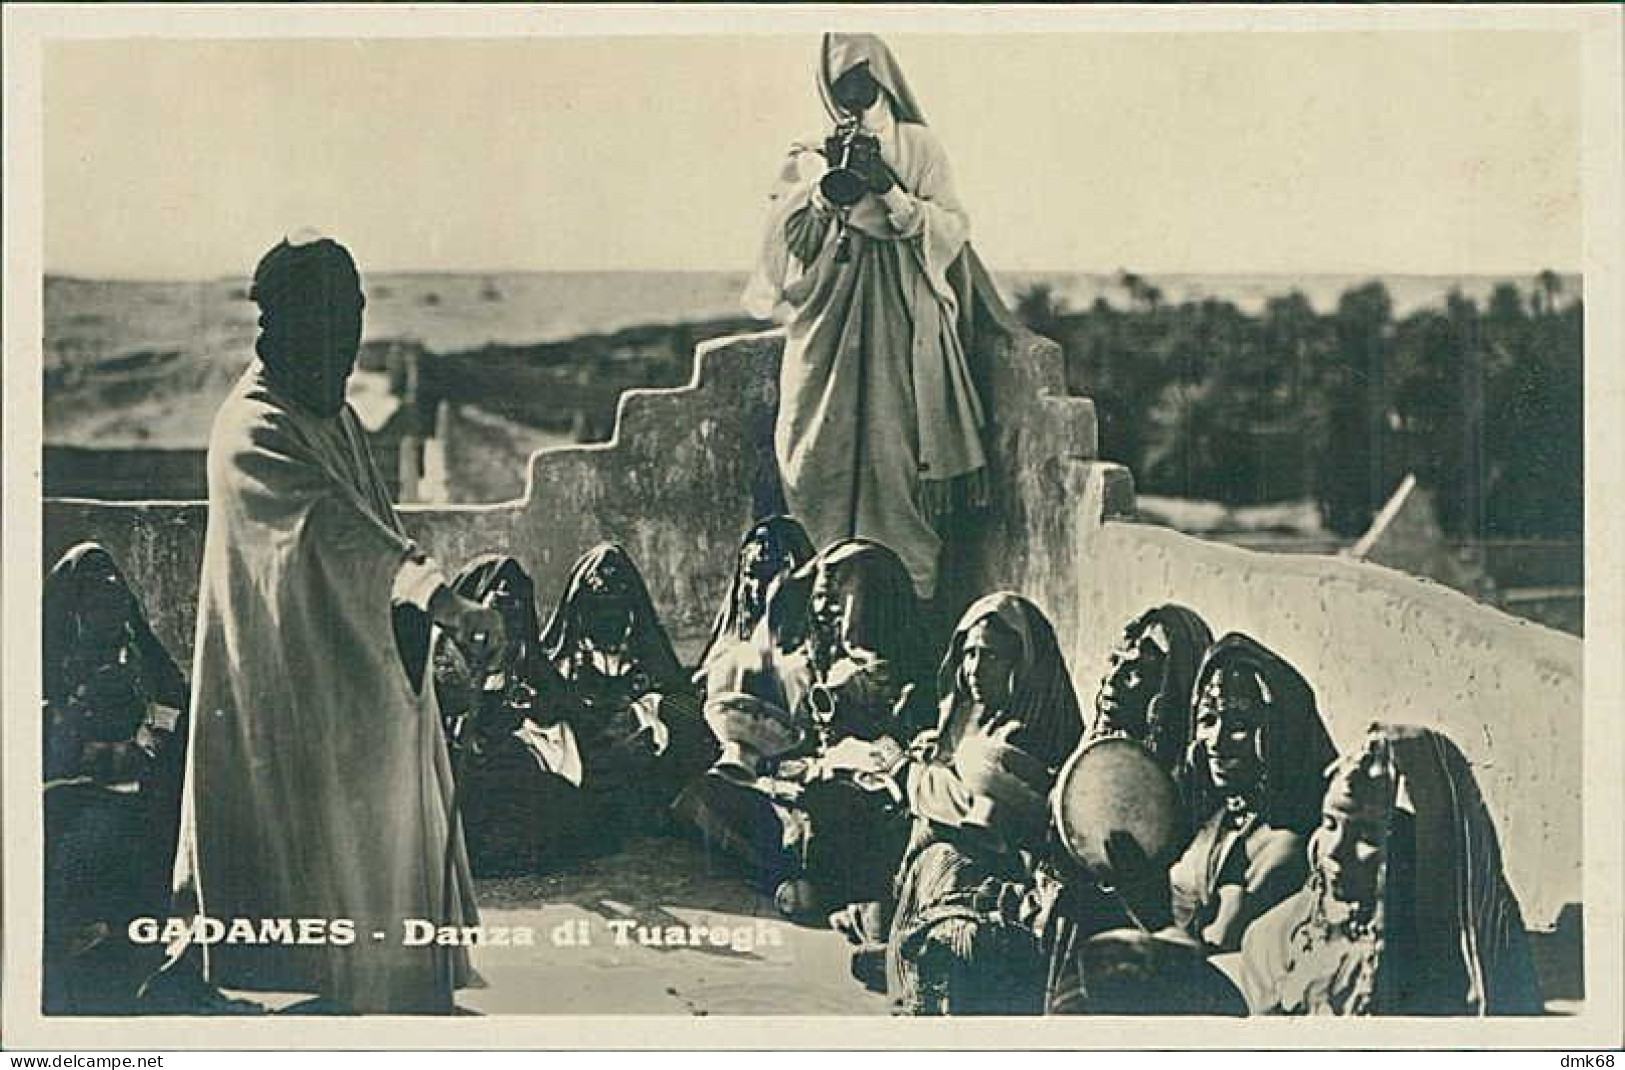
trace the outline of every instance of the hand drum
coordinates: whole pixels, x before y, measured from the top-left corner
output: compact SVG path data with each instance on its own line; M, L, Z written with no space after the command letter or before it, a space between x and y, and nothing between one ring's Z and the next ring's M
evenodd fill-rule
M1131 739L1116 737L1096 740L1074 754L1062 768L1052 797L1055 823L1063 843L1074 859L1098 873L1111 872L1105 846L1109 835L1121 831L1133 837L1153 864L1168 865L1178 834L1181 804L1176 786L1143 746Z

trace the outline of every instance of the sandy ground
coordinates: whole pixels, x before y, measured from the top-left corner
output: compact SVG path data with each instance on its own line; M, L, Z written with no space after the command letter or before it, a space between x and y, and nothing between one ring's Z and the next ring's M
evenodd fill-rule
M726 873L710 873L702 850L685 840L640 840L620 854L554 876L479 882L481 912L484 925L524 927L535 933L536 946L485 947L474 951L474 962L488 987L462 992L458 1004L482 1014L818 1014L875 1015L887 1013L885 997L867 991L848 974L849 947L841 936L828 930L799 927L781 919L771 902ZM641 946L636 928L641 925L646 936L681 936L685 944L698 934L687 927L706 926L698 946Z
M477 881L481 918L487 933L531 934L534 944L474 947L471 954L484 986L461 991L457 1002L464 1011L482 1015L593 1014L710 1015L886 1015L887 999L865 989L849 975L849 945L833 931L798 926L782 919L770 902L729 872L713 871L702 849L688 840L653 838L633 842L623 852L552 875ZM1583 976L1578 917L1571 917L1553 933L1530 934L1550 1014L1573 1015L1583 1006ZM235 992L280 1011L300 1002L301 996ZM660 945L640 943L639 928L647 940L659 936ZM727 942L712 942L718 928Z

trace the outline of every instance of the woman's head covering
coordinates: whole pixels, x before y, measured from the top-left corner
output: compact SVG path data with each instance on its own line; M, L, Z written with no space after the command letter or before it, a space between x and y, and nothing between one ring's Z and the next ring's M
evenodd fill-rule
M1305 834L1319 823L1324 771L1337 753L1318 711L1312 688L1291 665L1257 641L1238 633L1229 633L1214 644L1205 655L1193 686L1191 707L1212 677L1221 670L1249 673L1257 680L1268 711L1259 733L1262 780L1258 805L1260 816L1271 826ZM1194 819L1202 822L1223 804L1223 796L1212 783L1204 750L1193 742L1186 756L1184 774Z
M1017 725L1009 742L1037 758L1053 771L1076 748L1084 729L1082 713L1052 625L1038 607L1017 593L1002 591L987 595L972 604L960 618L940 667L937 682L942 701L942 724L947 724L955 709L970 701L963 688L960 669L969 632L979 623L992 618L1019 638L1020 652L1008 708L1002 720Z
M900 683L924 682L924 659L920 651L920 605L906 567L896 553L884 545L861 539L843 539L832 544L792 574L782 577L769 595L768 625L775 647L790 650L809 638L812 589L820 571L838 578L841 603L839 611L841 644L848 650L866 650L890 664L893 678Z
M42 603L43 696L50 701L63 701L78 682L71 678L71 663L79 642L85 598L91 595L91 586L112 582L128 602L126 627L129 640L141 656L143 677L151 698L162 706L185 711L190 699L185 677L151 629L142 606L110 553L99 544L86 542L67 550L44 579Z
M344 405L346 384L355 364L361 336L361 310L364 304L357 267L349 251L331 238L285 238L264 255L256 269L248 296L261 308L257 353L273 386L303 407L323 417L335 416Z
M1142 741L1165 770L1177 776L1193 734L1194 683L1202 658L1212 643L1211 629L1195 611L1177 604L1165 604L1145 611L1125 626L1119 646L1136 643L1149 632L1160 631L1166 641L1163 675L1159 689L1145 712ZM1098 716L1090 729L1090 735L1105 734L1115 729Z
M875 34L826 33L823 38L817 84L824 104L832 119L838 117L839 110L835 104L832 88L844 73L866 62L874 78L890 97L893 114L897 121L925 125L925 118L888 46Z
M733 576L724 599L717 612L707 646L699 661L701 675L731 641L747 639L766 612L766 591L756 619L749 616L752 607L744 605L746 573L754 554L766 552L787 563L786 572L794 572L813 558L814 553L809 536L800 522L788 516L776 515L758 521L747 531L736 554Z
M658 688L686 688L685 676L669 638L659 620L641 573L626 550L616 543L603 542L586 552L573 566L564 589L550 619L542 633L540 643L543 655L555 664L581 652L586 634L587 614L593 602L615 602L631 613L626 652Z
M1544 1009L1520 910L1504 875L1495 827L1464 754L1443 734L1416 726L1372 724L1361 745L1331 767L1325 803L1327 813L1386 815L1387 845L1377 875L1378 897L1356 927L1348 929L1328 915L1330 892L1313 839L1309 910L1285 935L1290 944L1281 976L1272 978L1276 1001L1286 1009L1342 1014L1469 1015L1538 1014Z
M469 561L453 578L450 585L454 592L474 602L484 602L500 584L506 588L511 602L509 609L510 641L521 641L533 647L539 634L539 622L535 602L535 589L533 580L516 558L495 552L479 555Z
M507 595L500 607L507 625L510 656L507 673L530 687L529 698L541 704L541 711L530 711L537 721L574 720L581 710L573 694L556 669L547 659L537 656L539 627L533 579L516 558L498 553L485 553L470 560L450 581L451 590L472 601L485 603L501 585ZM468 669L454 643L443 637L435 652L435 686L443 714L462 713L473 705L473 692L482 683L468 678Z

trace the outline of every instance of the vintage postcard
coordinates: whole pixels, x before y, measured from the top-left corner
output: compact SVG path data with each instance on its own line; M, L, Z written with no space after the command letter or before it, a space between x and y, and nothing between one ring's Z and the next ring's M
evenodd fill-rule
M1615 1048L1622 1042L1620 532L1622 16L1616 7L794 7L95 7L11 6L5 19L4 1042L9 1048L780 1047Z

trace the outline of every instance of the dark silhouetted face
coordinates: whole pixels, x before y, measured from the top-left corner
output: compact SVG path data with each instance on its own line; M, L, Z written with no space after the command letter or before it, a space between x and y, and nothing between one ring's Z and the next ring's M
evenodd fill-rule
M814 637L817 642L831 649L838 646L841 639L842 621L847 591L852 581L846 571L836 566L824 566L817 570L810 595L809 610Z
M584 636L601 650L616 652L622 650L629 640L635 621L636 605L631 578L628 574L628 563L616 555L608 555L599 561L583 580L579 610Z
M746 545L741 552L739 585L737 595L736 613L742 635L748 633L760 619L765 609L768 590L775 578L795 565L789 550L768 536L760 536Z
M866 61L851 68L835 81L831 88L831 94L838 107L849 117L859 117L877 102L881 89Z
M1147 730L1147 715L1152 701L1160 692L1165 680L1168 656L1166 639L1161 628L1153 626L1134 636L1127 636L1111 653L1107 671L1096 699L1096 712L1110 728L1138 735Z
M1257 785L1263 772L1261 753L1262 732L1268 713L1256 672L1248 668L1222 667L1211 674L1198 699L1195 720L1195 739L1205 753L1211 781L1221 791L1238 794L1248 792Z
M493 669L518 665L526 655L532 637L526 634L530 619L521 595L507 577L497 579L485 601L502 615L508 641L501 656L493 659L490 664Z
M105 645L122 639L129 620L130 596L114 570L103 560L94 556L82 569L78 578L80 639L90 645Z
M1020 660L1020 639L1012 630L994 618L988 616L971 627L965 638L960 669L961 681L972 701L989 711L1003 711L1008 708L1014 689L1014 675Z

